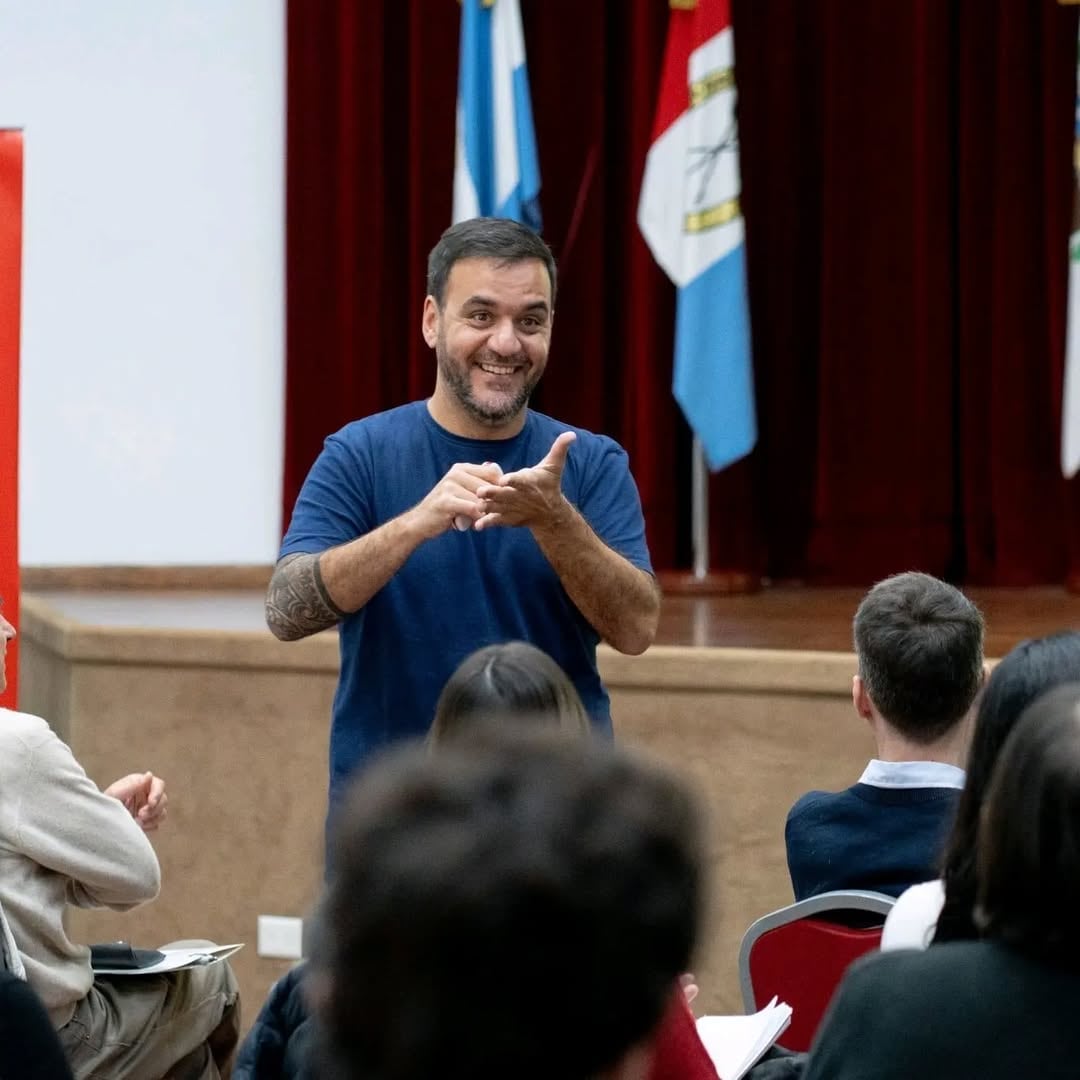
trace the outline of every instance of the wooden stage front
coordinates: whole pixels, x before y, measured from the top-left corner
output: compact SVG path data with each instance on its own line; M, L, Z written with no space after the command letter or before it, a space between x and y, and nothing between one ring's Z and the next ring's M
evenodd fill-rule
M24 570L24 590L76 621L103 626L264 633L262 585L236 588L235 582L266 578L267 570L243 571L224 578L198 569L190 572L60 571ZM829 588L777 586L751 594L724 596L666 595L656 645L719 648L757 648L782 650L851 651L851 619L865 590L858 588ZM1063 628L1080 628L1080 596L1059 587L1045 586L1029 588L974 588L966 591L983 612L987 623L987 656L999 657L1024 638L1044 635ZM90 587L94 572L109 584ZM196 588L181 584L185 576L194 581Z
M135 769L151 769L167 778L170 794L170 821L155 838L166 882L158 902L126 914L74 912L71 930L81 940L129 939L149 946L188 936L249 943L234 959L249 1021L288 962L255 954L257 915L307 916L320 888L326 784L328 720L337 674L336 632L287 645L273 639L263 624L262 601L267 571L42 571L24 570L20 634L20 707L48 718L99 785ZM805 789L841 789L857 778L872 749L868 730L851 709L850 621L863 590L774 587L753 595L725 597L671 596L665 602L658 641L643 657L624 657L602 647L599 664L611 694L617 736L669 763L699 792L709 814L708 852L714 894L697 969L704 1012L741 1012L735 961L742 933L754 918L791 901L783 839L786 810ZM987 655L1000 656L1021 639L1080 625L1080 598L1053 587L1022 590L970 590L988 619Z

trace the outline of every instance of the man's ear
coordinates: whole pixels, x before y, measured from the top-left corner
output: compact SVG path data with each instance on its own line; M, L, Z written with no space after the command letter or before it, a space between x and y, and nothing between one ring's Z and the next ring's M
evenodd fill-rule
M425 298L422 316L422 330L423 336L429 348L435 348L438 339L440 315L440 311L437 303L433 296L429 295Z
M856 712L859 716L868 721L872 720L873 708L870 697L860 676L855 674L852 681L852 701Z

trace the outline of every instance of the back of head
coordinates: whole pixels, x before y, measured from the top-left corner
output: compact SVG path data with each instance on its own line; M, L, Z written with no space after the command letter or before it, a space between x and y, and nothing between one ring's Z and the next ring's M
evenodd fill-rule
M437 703L430 737L433 743L441 744L473 733L480 727L494 724L557 727L574 736L584 736L590 732L589 719L576 689L561 668L543 651L526 642L516 641L482 648L473 653L462 662L447 682Z
M1019 643L994 667L980 697L968 757L965 783L943 861L946 900L934 941L975 938L977 932L973 920L976 887L975 876L975 856L983 808L990 781L1004 745L1023 713L1039 696L1065 683L1080 681L1080 632L1065 631Z
M984 622L977 607L954 587L927 574L909 571L878 582L864 597L854 618L854 645L858 658L860 679L880 715L902 735L920 745L928 745L943 737L967 715L982 682Z
M450 272L456 262L471 258L491 259L501 265L509 265L531 259L539 260L546 268L551 288L551 303L554 308L556 296L556 266L551 250L539 235L526 226L512 219L480 217L459 222L447 228L429 254L427 277L427 293L434 298L439 309L443 309Z
M984 936L1004 943L1037 959L1080 971L1080 806L1080 683L1070 683L1042 696L1024 712L1003 748L991 782L977 848L977 895L976 920Z
M363 1076L367 1080L534 1080L585 1080L614 1065L653 1030L693 947L701 902L699 825L692 800L670 776L610 745L515 733L443 748L435 756L413 748L395 752L362 774L339 817L332 879L324 899L314 972L326 989L317 1010L332 1077Z

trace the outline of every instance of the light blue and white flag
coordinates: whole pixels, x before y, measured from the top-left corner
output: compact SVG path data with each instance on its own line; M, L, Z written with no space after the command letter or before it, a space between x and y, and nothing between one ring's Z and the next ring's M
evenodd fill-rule
M527 74L519 0L463 0L462 6L453 215L454 222L480 216L512 217L539 232L541 225L539 203L540 177Z
M651 147L648 154L638 210L638 224L655 258L678 288L673 393L701 444L710 468L717 470L748 454L757 438L746 283L735 101L734 59L729 0L681 0L671 14Z

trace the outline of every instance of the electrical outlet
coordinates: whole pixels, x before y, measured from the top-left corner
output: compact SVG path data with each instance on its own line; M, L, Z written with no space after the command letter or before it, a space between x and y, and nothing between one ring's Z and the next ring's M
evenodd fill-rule
M300 960L303 955L302 941L303 935L303 919L296 917L288 917L268 915L259 915L257 919L257 952L258 956Z

